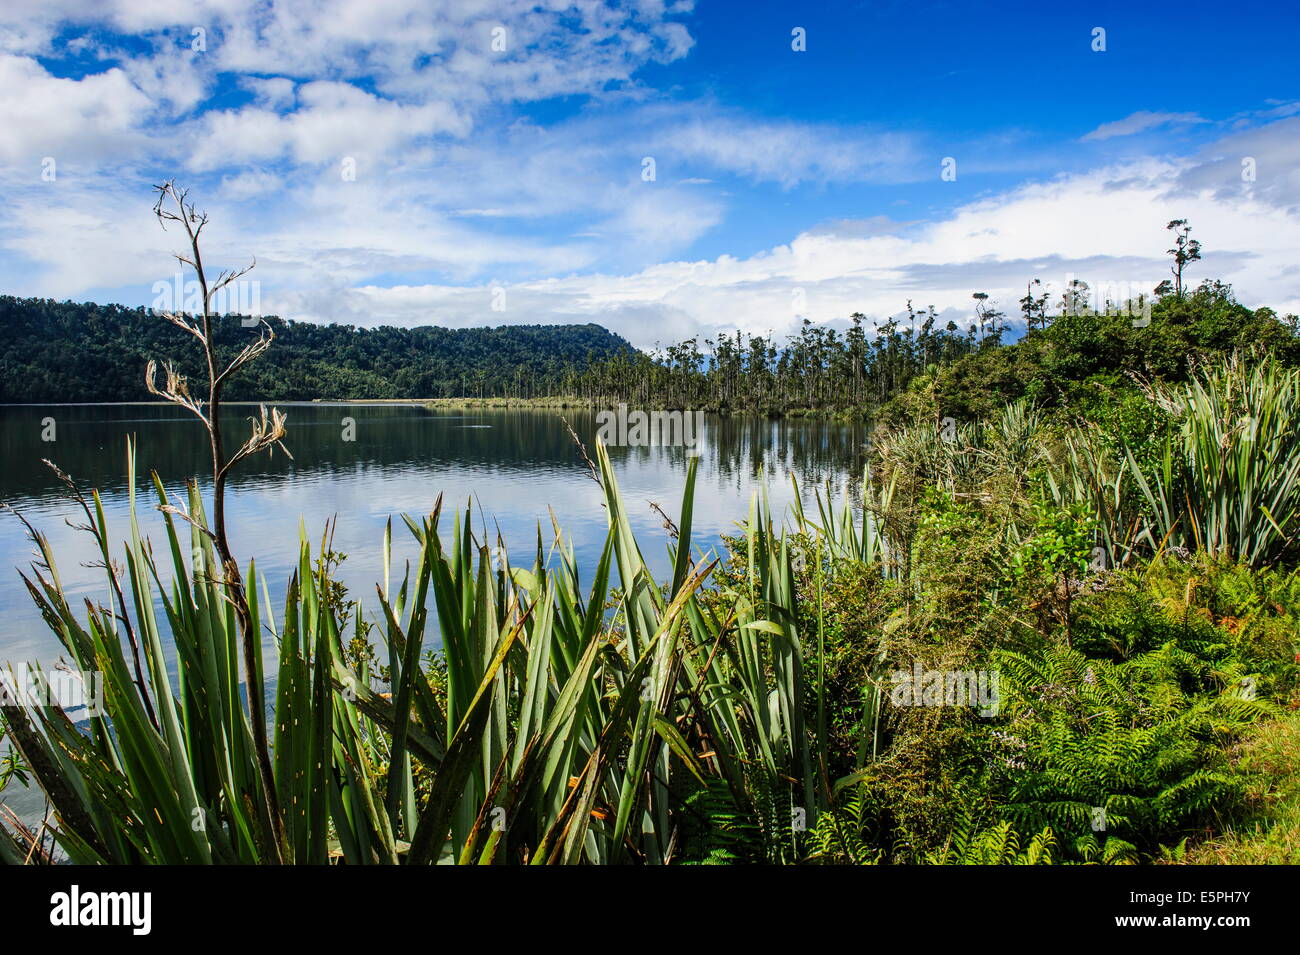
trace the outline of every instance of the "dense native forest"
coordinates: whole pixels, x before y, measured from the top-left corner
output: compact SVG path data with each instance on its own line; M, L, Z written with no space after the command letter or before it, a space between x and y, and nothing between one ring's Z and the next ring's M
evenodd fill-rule
M852 315L846 332L805 320L798 334L783 340L737 332L643 352L598 325L450 329L433 326L360 328L268 319L277 341L263 361L232 382L226 397L233 400L489 398L531 400L550 396L597 404L621 401L638 406L788 414L873 414L924 376L956 418L984 412L1021 395L1051 406L1066 400L1091 400L1098 386L1126 386L1133 374L1181 381L1196 354L1226 354L1244 345L1266 345L1287 364L1300 358L1293 315L1280 318L1269 308L1252 310L1234 301L1231 287L1209 280L1185 295L1165 294L1155 300L1148 325L1136 326L1126 311L1094 312L1082 305L1088 289L1081 285L1055 303L1028 295L1020 302L1027 334L1008 345L1006 317L977 292L974 322L963 331L953 321L939 328L933 307L869 327L861 314ZM174 358L179 372L197 380L203 369L182 331L141 309L4 297L0 297L0 402L149 401L142 374L148 357ZM217 354L227 360L258 334L233 316L214 322Z
M166 515L166 541L114 540L101 509L70 483L107 575L99 604L65 593L52 544L28 526L40 556L27 571L28 589L77 667L104 671L109 709L78 732L59 710L0 702L0 729L13 746L0 786L39 785L55 812L45 827L0 816L0 861L110 863L631 863L967 864L1296 863L1300 861L1300 383L1295 319L1241 306L1221 283L1183 288L1181 266L1144 321L1031 301L1033 327L1019 343L925 327L838 338L810 326L774 356L766 342L609 359L586 367L592 394L729 408L771 394L764 408L876 413L864 471L848 490L800 488L789 514L773 515L763 494L736 505L737 533L718 546L692 535L696 458L687 465L680 504L655 540L636 538L608 449L574 447L574 463L600 483L607 538L595 571L580 569L563 528L540 529L536 549L511 555L489 536L490 514L448 518L440 499L404 522L422 555L372 594L347 592L330 536L259 544L297 548L300 570L280 596L244 576L223 525L220 481L207 499L193 483L183 510L160 482L138 498ZM169 374L156 393L199 414L212 441L214 471L286 440L283 416L267 410L231 459L182 380ZM157 607L161 599L183 679L169 676ZM189 348L205 367L220 345L196 323ZM235 369L252 381L280 342L246 354ZM672 573L656 576L641 555L666 545ZM276 634L274 659L263 651L262 630Z
M272 316L266 320L276 336L274 350L229 386L229 400L271 400L431 398L499 395L532 396L562 392L576 374L594 361L633 350L627 342L596 325L552 326L523 325L460 329L436 327L359 329L349 326L286 321ZM200 356L193 355L190 336L145 309L0 296L0 402L153 401L143 382L147 359L172 360L179 372L197 381L205 371ZM258 339L259 327L245 327L237 316L214 320L214 340L218 356L227 361L242 347Z

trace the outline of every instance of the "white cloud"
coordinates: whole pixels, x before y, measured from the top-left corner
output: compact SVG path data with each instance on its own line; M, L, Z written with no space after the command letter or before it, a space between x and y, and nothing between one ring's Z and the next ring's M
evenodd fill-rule
M1073 275L1097 286L1124 281L1150 288L1166 276L1167 221L1189 217L1206 249L1191 278L1215 277L1234 283L1243 301L1300 313L1300 274L1294 269L1294 249L1300 246L1300 219L1262 179L1249 187L1219 154L1240 144L1227 141L1198 159L1139 161L1023 186L970 203L935 221L837 220L756 255L695 261L665 261L629 272L591 271L615 234L707 228L713 214L693 208L685 186L677 194L637 181L620 194L622 215L607 214L593 238L573 237L568 243L476 230L477 220L436 214L423 204L429 195L362 178L342 189L330 173L287 195L288 206L263 201L279 185L271 174L231 183L232 199L214 208L211 262L230 265L257 254L265 310L294 318L355 323L465 325L552 322L599 322L643 346L736 328L784 335L797 327L794 292L801 288L805 315L817 321L837 321L858 310L878 319L898 313L909 298L919 309L933 304L948 317L969 316L972 291L987 291L1011 314L1029 278L1039 278L1059 288ZM23 257L5 283L27 293L152 282L166 272L171 238L158 233L124 185L106 193L30 194L17 210L24 227L4 241ZM1285 155L1300 134L1300 120L1287 120L1250 135L1249 144L1263 157ZM491 311L491 288L498 283L507 289L507 311Z
M256 105L262 108L279 111L287 111L295 105L295 81L286 77L273 77L243 76L240 81L243 86L254 94Z
M264 308L295 318L375 324L597 321L644 345L732 328L783 333L795 327L794 292L801 289L809 318L834 322L857 310L882 319L910 300L958 316L969 314L971 291L986 290L1012 312L1027 279L1156 282L1165 276L1166 221L1190 217L1207 251L1193 273L1232 280L1245 300L1300 312L1300 277L1293 265L1300 205L1300 119L1289 102L1236 116L1229 135L1184 159L1141 160L1021 185L947 211L912 203L906 223L875 215L846 199L841 220L790 226L791 240L757 253L686 261L695 243L727 224L756 183L812 192L913 182L938 171L919 133L755 117L710 100L670 102L636 82L638 68L683 57L693 41L674 15L684 4L445 0L281 0L207 0L180 17L171 3L52 0L47 6L0 10L0 86L21 93L0 99L0 179L8 199L0 211L0 289L69 298L96 290L141 288L170 275L175 236L163 235L149 215L148 183L167 169L191 185L212 215L210 262L233 266L256 254ZM1057 160L1018 130L1002 130L944 148L961 157L963 178L975 169L1038 174ZM1099 127L1083 138L1099 142L1176 124L1205 124L1197 114L1140 112ZM105 57L103 70L74 80L55 76L32 58L73 48ZM580 96L582 106L551 122L527 118L517 104L555 96ZM89 42L103 26L144 39L149 52L133 57ZM40 158L52 155L60 162L58 183L40 182ZM508 311L490 311L490 288L507 288ZM207 28L207 52L189 49L193 25ZM355 182L340 175L344 157L356 159ZM641 178L645 156L656 159L656 180ZM505 27L506 49L491 49L495 27ZM1245 158L1257 177L1242 179Z
M99 182L93 185L73 179L26 189L10 200L0 241L9 254L0 259L0 287L10 294L69 298L87 289L138 284L142 297L152 282L171 276L175 263L170 254L179 239L161 231L151 212L150 201L122 183Z
M1226 199L1236 196L1251 196L1272 206L1289 210L1293 214L1300 212L1300 167L1295 160L1300 151L1300 117L1291 116L1269 124L1236 132L1204 148L1180 175L1178 185L1190 191L1209 190Z
M489 286L365 286L341 292L348 320L364 324L474 324L598 321L643 347L738 328L754 333L790 333L802 318L793 311L794 291L800 289L808 318L832 322L859 310L878 320L898 313L910 298L919 309L933 304L947 316L970 316L972 291L987 291L1012 315L1027 281L1038 277L1059 291L1072 276L1099 288L1118 282L1150 290L1168 274L1166 222L1189 217L1205 246L1204 260L1192 268L1193 282L1209 276L1234 283L1243 302L1300 313L1300 275L1294 267L1294 249L1300 245L1300 218L1260 196L1210 186L1189 192L1183 180L1211 173L1206 165L1149 160L1024 186L965 206L929 225L871 222L868 228L810 229L789 243L743 259L725 256L709 261L665 262L631 274L573 275L510 285L506 313L491 312ZM284 302L291 312L306 303L291 297ZM303 314L328 321L328 310Z
M617 6L594 0L542 6L527 0L465 3L460 0L206 0L181 11L166 0L54 0L0 7L0 88L25 92L0 102L0 117L9 131L0 158L69 145L76 130L83 149L92 142L118 162L181 158L195 133L200 137L196 168L286 154L306 163L325 161L344 148L347 154L396 149L413 140L439 135L464 136L472 127L474 113L496 106L560 96L608 96L637 87L632 75L645 64L680 59L693 43L682 25L669 19L679 10L657 0ZM207 114L194 130L188 114L218 88L219 77L234 74L255 96L255 104ZM51 77L34 58L91 52L115 66L74 80ZM194 29L203 29L204 50L191 49ZM492 47L495 29L504 30L504 50Z
M775 182L788 188L804 182L897 182L916 178L918 151L912 136L896 132L851 130L792 121L757 121L710 112L706 115L673 124L658 136L660 147L670 156L703 162L711 167L760 181Z
M53 76L31 58L0 54L0 89L7 91L0 99L0 128L6 132L0 139L0 160L14 165L27 164L33 178L39 177L41 157L51 156L58 160L95 159L112 163L120 155L133 153L146 139L138 129L152 106L148 97L132 84L125 71L114 68L78 81Z
M205 113L197 143L188 156L193 169L206 170L247 161L265 161L286 155L303 164L338 163L344 156L390 156L415 139L445 133L461 136L470 129L470 121L447 103L434 102L420 105L405 105L382 99L346 83L320 81L303 84L297 91L298 109L284 114L260 107Z
M1132 135L1168 125L1188 125L1201 124L1210 122L1194 113L1188 112L1172 113L1164 112L1138 111L1120 120L1102 124L1081 138L1085 141L1103 140L1116 137Z

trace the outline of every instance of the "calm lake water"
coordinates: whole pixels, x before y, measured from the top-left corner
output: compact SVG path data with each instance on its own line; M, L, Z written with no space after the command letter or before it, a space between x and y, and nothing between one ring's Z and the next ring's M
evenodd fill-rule
M429 513L439 493L444 494L444 531L454 511L474 499L521 565L531 564L539 522L546 542L551 540L550 511L572 542L584 582L590 582L607 530L600 489L589 476L558 413L542 411L448 412L407 405L287 404L289 459L278 453L245 462L229 483L227 511L232 545L243 567L252 556L267 580L279 625L284 589L297 560L300 519L317 549L326 520L337 519L334 548L348 554L340 578L373 614L375 582L381 582L384 523L393 518L395 588L405 561L418 560L418 548L399 515ZM209 468L203 430L193 418L171 406L0 406L0 499L16 508L52 542L62 580L75 607L85 599L109 603L103 570L84 565L99 558L90 535L67 526L83 517L42 459L51 459L86 491L99 488L118 560L129 529L125 446L128 435L137 439L137 507L142 530L165 555L165 530L147 474L156 470L171 495L183 494L186 479ZM706 418L697 481L694 540L707 549L746 516L751 494L765 473L774 513L783 513L791 500L790 473L805 487L831 480L839 488L862 470L865 436L863 426L800 420ZM648 501L678 519L687 461L684 448L614 448L609 451L642 551L660 578L670 575L666 533ZM35 552L18 519L0 512L0 664L38 662L47 670L62 656L62 646L43 623L20 579ZM12 785L0 799L33 826L47 810L39 789ZM590 449L598 427L594 411L567 411L563 414ZM230 406L227 432L231 448L242 442L253 406ZM354 421L355 441L343 441L346 417ZM268 635L267 678L272 681L274 649ZM159 571L170 586L170 558L163 558ZM209 501L210 475L200 485ZM166 618L156 598L158 620L165 627Z
M585 582L590 580L607 529L599 487L591 480L557 411L435 411L416 406L311 403L279 405L289 414L286 444L294 458L262 456L244 463L229 483L227 508L232 546L243 566L253 556L277 606L296 561L300 519L317 547L326 520L337 518L334 548L349 555L340 574L352 593L373 609L375 583L383 580L381 552L385 522L394 517L394 587L404 562L418 558L418 548L399 515L429 513L439 493L444 495L444 530L450 531L450 515L473 499L522 565L530 564L540 522L546 542L551 540L550 511L573 543ZM76 607L83 597L107 603L104 571L83 565L97 558L90 536L67 526L81 516L41 458L49 458L87 490L100 489L118 557L128 530L126 438L134 434L138 443L137 499L142 529L158 549L165 547L164 527L147 476L154 469L172 494L183 494L186 479L208 469L201 425L179 409L163 405L0 406L0 499L16 508L52 542L63 581ZM789 475L795 474L804 488L830 479L837 487L861 472L865 438L863 426L814 421L714 417L705 421L695 507L696 545L710 548L746 514L750 496L765 473L775 513L782 513L791 499ZM678 518L687 460L684 448L615 448L609 451L642 549L658 575L668 575L667 534L649 501ZM49 667L63 649L41 620L17 573L30 563L34 549L14 515L0 513L0 663L37 661ZM228 406L229 444L238 447L255 406ZM568 411L563 414L590 448L598 427L593 411ZM355 441L344 440L345 417L354 420ZM170 581L170 559L159 570Z

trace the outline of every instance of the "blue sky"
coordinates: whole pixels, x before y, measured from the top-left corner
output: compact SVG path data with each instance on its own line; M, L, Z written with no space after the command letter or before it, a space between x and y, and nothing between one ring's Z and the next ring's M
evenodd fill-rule
M151 219L150 183L175 176L211 214L209 262L239 266L253 256L261 311L316 321L403 325L599 321L642 346L735 328L785 334L804 318L840 324L854 310L881 321L913 302L965 323L974 290L987 291L1011 312L1031 277L1058 288L1076 276L1099 288L1150 289L1165 276L1166 221L1189 217L1206 251L1194 278L1225 278L1247 303L1300 312L1300 72L1293 67L1300 11L1277 4L1068 4L699 2L567 3L306 0L206 2L52 0L9 4L0 12L0 244L0 292L150 305L172 277L174 240ZM956 178L941 178L944 158L955 161ZM805 50L792 49L795 28L804 30Z

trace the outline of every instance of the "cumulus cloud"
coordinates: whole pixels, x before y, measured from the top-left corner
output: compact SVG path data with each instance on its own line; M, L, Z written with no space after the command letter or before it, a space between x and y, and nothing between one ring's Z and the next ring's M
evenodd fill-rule
M292 318L360 324L600 322L643 346L732 329L787 334L805 318L834 323L859 310L880 321L913 302L961 323L970 318L972 291L985 291L1012 313L1029 279L1156 285L1167 274L1165 222L1189 217L1206 250L1194 273L1232 281L1245 301L1300 312L1300 278L1292 259L1300 238L1300 120L1294 103L1272 102L1215 126L1194 113L1139 112L1098 127L1083 138L1095 143L1176 125L1228 131L1190 154L1061 173L1062 156L1016 130L992 130L939 151L917 130L755 116L712 99L683 100L643 86L639 70L685 57L694 42L678 16L690 4L645 0L636 3L427 0L207 0L180 15L164 0L52 0L39 6L0 8L0 88L22 92L0 99L1 142L0 288L10 293L148 301L151 283L170 277L175 237L161 233L149 214L151 181L181 176L212 214L210 262L238 266L256 254L264 309ZM1018 178L957 205L909 206L906 218L880 216L881 192L936 178L938 155L961 155L962 178L995 169ZM790 214L788 231L738 249L744 234L719 232L779 191L791 201L834 193L839 217L816 222ZM57 182L40 179L40 161L50 155L60 162ZM556 98L566 104L554 114L522 105ZM77 58L79 69L51 71L62 56ZM493 311L493 289L505 290L506 311ZM206 29L204 49L193 48L194 28ZM1071 161L1095 155L1070 143ZM866 190L875 190L872 211L860 205Z
M1262 195L1234 190L1212 161L1180 163L1148 160L1022 186L959 208L951 215L929 223L834 223L804 232L790 242L749 257L660 263L632 274L580 274L507 285L507 310L492 312L490 285L359 286L342 295L349 319L368 325L367 316L382 316L385 323L465 326L479 324L594 321L608 326L644 348L699 333L711 335L737 328L753 333L792 334L804 317L820 322L839 320L859 310L878 321L898 314L909 299L920 309L934 304L944 319L970 320L972 291L986 291L1012 314L1027 282L1036 277L1058 292L1074 277L1096 289L1121 288L1149 291L1168 275L1166 222L1189 217L1205 245L1205 258L1191 272L1193 280L1211 276L1234 283L1244 302L1300 313L1300 277L1293 265L1294 250L1300 243L1300 220ZM1272 139L1291 140L1292 130L1279 127L1267 138L1270 148L1286 148ZM290 296L284 303L289 310L304 308L304 300ZM329 320L328 308L309 317Z
M1196 162L1189 164L1179 175L1179 185L1190 193L1209 189L1225 201L1235 196L1248 196L1294 214L1300 210L1300 166L1294 161L1300 146L1300 117L1291 116L1266 125L1237 131L1203 148L1198 154Z
M387 0L371 3L330 0L206 0L181 11L161 0L54 0L0 7L0 85L25 92L0 104L0 118L12 132L0 156L96 143L122 160L181 156L181 143L199 135L198 163L263 158L287 150L303 162L325 161L341 147L366 142L390 151L408 140L445 134L461 137L472 128L471 113L497 105L563 96L599 95L636 86L632 75L645 64L680 59L693 45L689 34L662 0L615 6L600 0L576 0L561 7L516 0L469 4L452 0ZM241 77L254 102L246 106L220 106L190 129L191 112L218 91L222 76ZM35 59L93 52L106 66L76 79L52 77Z
M0 139L0 161L12 164L26 163L34 176L39 170L39 161L47 155L60 159L92 159L110 162L124 154L132 154L147 141L140 128L151 108L150 98L132 83L125 71L115 68L78 80L55 77L32 58L0 54L0 88L7 92L0 100L0 127L6 131Z

